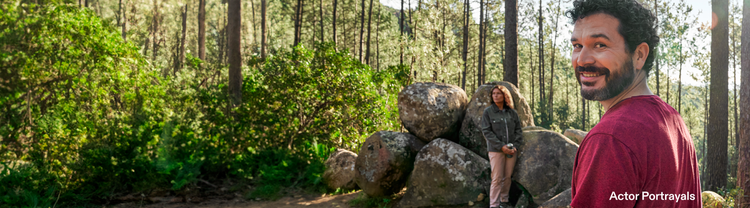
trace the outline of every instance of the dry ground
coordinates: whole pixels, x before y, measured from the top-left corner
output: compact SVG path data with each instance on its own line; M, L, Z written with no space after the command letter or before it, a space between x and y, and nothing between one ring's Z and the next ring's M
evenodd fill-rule
M156 200L163 200L160 202L153 203L154 199L139 201L132 201L104 207L121 208L139 207L148 208L289 208L294 207L317 208L350 208L349 201L356 198L361 191L351 193L335 195L329 195L299 194L285 196L275 201L257 200L247 200L240 196L217 196L204 199L197 203L189 202L184 202L185 200L179 197L163 197Z

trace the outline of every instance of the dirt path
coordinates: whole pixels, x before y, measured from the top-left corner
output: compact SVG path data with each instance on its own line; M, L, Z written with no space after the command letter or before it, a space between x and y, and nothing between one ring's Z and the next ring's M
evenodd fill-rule
M182 201L178 198L168 198L163 202L150 204L134 202L123 203L112 206L114 208L138 207L149 208L289 208L294 207L317 208L347 208L351 207L348 202L358 196L361 191L351 193L336 195L324 195L326 196L308 194L304 195L285 196L275 201L264 201L246 200L241 197L236 197L228 199L225 197L218 197L205 200L199 203L183 202L169 202L172 201Z

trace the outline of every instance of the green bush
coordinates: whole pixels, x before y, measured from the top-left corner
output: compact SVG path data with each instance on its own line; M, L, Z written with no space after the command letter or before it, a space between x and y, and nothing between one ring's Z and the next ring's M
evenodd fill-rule
M309 50L301 46L269 56L266 60L250 59L257 67L243 69L243 105L233 108L228 105L226 79L227 66L216 63L204 62L188 54L186 67L173 76L163 75L161 67L150 64L133 44L122 41L117 29L99 18L89 10L67 5L31 5L2 4L0 18L0 63L0 185L0 207L53 206L79 206L89 203L104 203L112 197L159 188L183 189L194 186L198 180L227 175L242 179L256 188L248 195L272 199L278 196L281 187L295 186L315 191L326 191L320 178L324 168L323 162L336 147L355 150L363 139L378 130L394 130L398 128L396 94L408 81L408 68L396 65L378 73L353 58L347 52L337 51L332 43L320 44Z

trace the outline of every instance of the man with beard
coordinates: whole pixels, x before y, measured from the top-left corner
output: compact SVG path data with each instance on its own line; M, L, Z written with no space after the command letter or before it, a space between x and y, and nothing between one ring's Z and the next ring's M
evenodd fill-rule
M584 138L578 150L574 166L572 182L572 207L701 207L700 185L697 158L690 134L678 112L651 92L647 85L648 74L653 65L655 47L659 41L655 28L655 16L635 0L576 0L572 9L567 12L575 26L570 40L573 47L572 64L581 88L581 95L586 99L599 101L606 110L600 121Z

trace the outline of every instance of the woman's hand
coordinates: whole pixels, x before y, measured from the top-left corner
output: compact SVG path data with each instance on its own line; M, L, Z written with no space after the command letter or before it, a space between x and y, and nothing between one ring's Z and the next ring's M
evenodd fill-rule
M516 151L515 147L514 149L510 149L506 146L504 146L501 148L501 152L502 150L504 154L509 155L515 155Z

